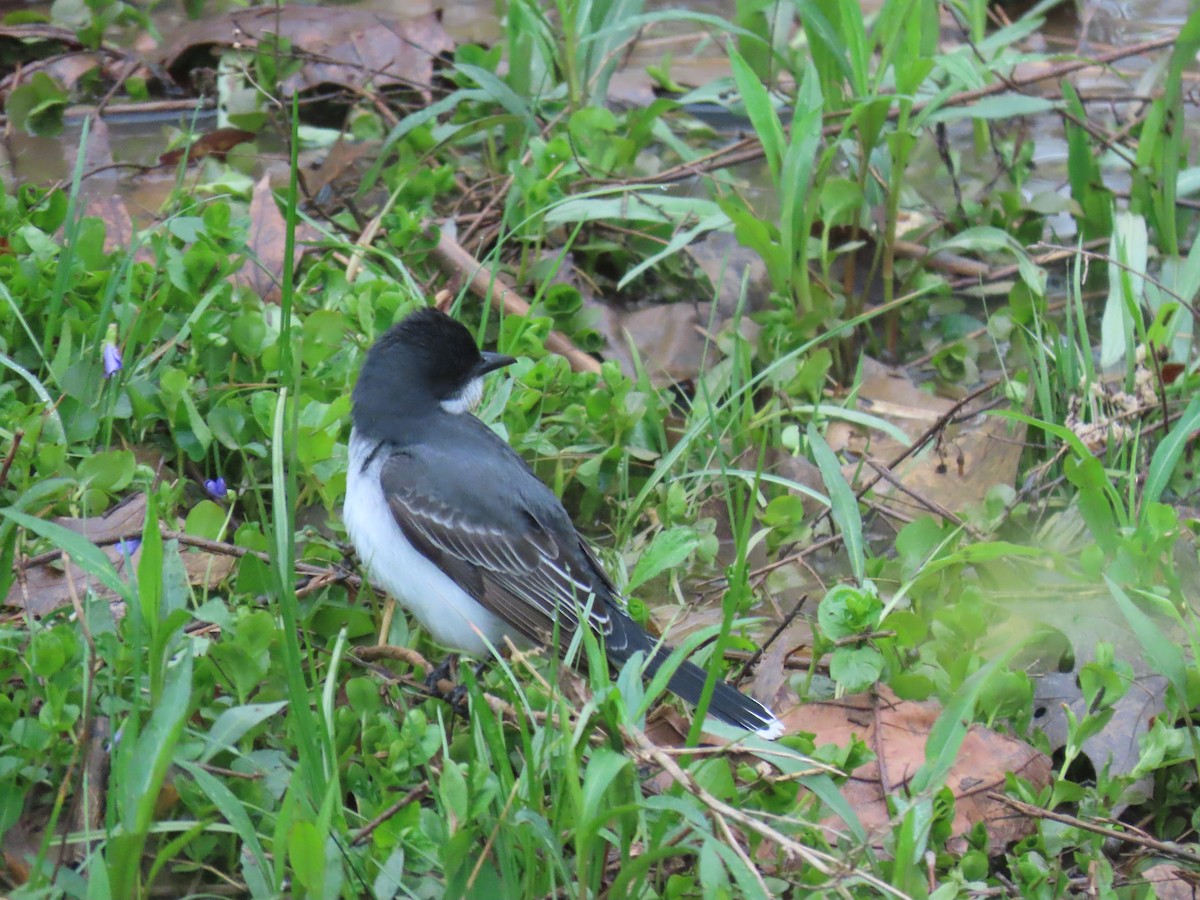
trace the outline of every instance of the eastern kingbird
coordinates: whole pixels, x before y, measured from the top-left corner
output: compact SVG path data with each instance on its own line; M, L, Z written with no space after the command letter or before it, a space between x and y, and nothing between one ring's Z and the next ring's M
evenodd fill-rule
M506 635L519 644L550 645L557 629L559 647L567 648L581 620L601 637L609 661L617 667L639 651L645 655L648 676L666 661L672 649L659 644L629 617L613 584L575 528L560 501L510 446L470 412L481 398L483 375L515 362L511 356L479 351L466 327L435 308L414 312L385 333L369 351L355 385L344 518L350 538L373 578L414 614L438 643L478 658L503 645ZM722 681L717 681L708 711L720 720L772 739L783 734L783 725L767 708ZM668 688L691 704L699 702L706 672L685 660L670 678Z

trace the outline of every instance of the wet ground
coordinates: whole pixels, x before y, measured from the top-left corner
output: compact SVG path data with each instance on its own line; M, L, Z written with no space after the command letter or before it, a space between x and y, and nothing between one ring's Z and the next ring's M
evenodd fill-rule
M1045 30L1029 41L1030 50L1095 55L1169 35L1181 27L1189 8L1186 0L1063 3L1050 13ZM670 75L683 86L697 86L730 73L722 44L710 30L675 20L655 27L642 38L613 84L614 103L649 102L654 84L644 69L671 57ZM107 115L114 158L119 162L153 163L162 151L164 128L194 121L201 131L211 126L213 113L172 110L111 113ZM1102 96L1106 101L1089 104L1090 114L1107 105L1116 128L1137 108L1121 98L1149 96L1164 53L1122 59L1117 69L1088 71L1073 80L1083 96ZM494 0L472 0L446 5L420 1L366 0L357 7L403 18L419 17L441 8L444 28L456 42L490 43L502 37ZM72 151L78 132L70 127L64 136L51 139L31 137L8 130L1 170L7 182L49 182L66 178L74 158ZM1057 116L1031 118L1028 138L1034 142L1037 173L1027 187L1029 194L1061 190L1065 180L1066 145ZM962 156L962 169L986 181L995 163L987 153L979 155L969 122L951 129L951 144ZM927 173L915 180L933 207L944 208L953 201L936 152L917 162ZM161 34L172 38L196 25L185 17L181 3L165 3L156 7L152 15ZM731 3L694 2L683 5L692 10L729 18L734 14ZM706 122L730 132L745 125L736 116L706 115ZM1118 165L1108 168L1112 188L1120 191L1128 181ZM946 20L947 46L958 40L952 21ZM741 173L753 191L756 174L752 166ZM647 4L650 10L666 10L682 5L662 2ZM208 3L205 10L210 17L221 12L221 4ZM23 9L48 11L48 5L26 4ZM132 43L138 36L130 30L124 37ZM770 192L763 191L763 203L770 203Z

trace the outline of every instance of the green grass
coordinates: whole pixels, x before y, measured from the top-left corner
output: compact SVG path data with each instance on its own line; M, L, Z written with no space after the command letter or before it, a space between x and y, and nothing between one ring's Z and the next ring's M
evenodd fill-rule
M1006 91L970 105L955 99L1007 70L1045 10L989 33L982 2L953 4L975 46L940 47L935 3L891 0L867 20L853 2L801 2L795 39L784 33L792 14L740 3L731 19L565 0L551 7L512 3L501 48L458 47L446 95L395 124L358 197L380 214L381 236L362 249L353 210L340 210L272 305L227 277L253 249L239 163L208 160L197 178L215 192L179 189L139 240L154 262L104 250L102 222L81 215L82 156L63 190L22 187L0 195L0 453L0 589L21 590L21 561L49 551L91 576L43 617L13 607L0 622L0 816L6 896L103 899L160 896L685 898L1065 895L1091 877L1105 896L1137 898L1140 860L1075 824L1037 821L1010 846L989 846L986 821L956 833L955 759L973 721L1058 754L1048 784L986 771L1010 797L1072 817L1137 822L1166 849L1193 837L1199 760L1191 716L1197 699L1195 437L1200 421L1192 314L1200 287L1200 250L1183 251L1194 217L1170 198L1190 163L1179 90L1167 89L1142 127L1129 209L1100 183L1112 164L1081 121L1094 111L1069 89L1060 103ZM466 164L506 185L488 255L535 300L531 316L499 315L463 291L452 307L484 343L521 360L490 384L481 412L560 494L643 620L652 608L686 620L702 583L721 588L711 619L671 642L725 678L771 629L775 599L805 573L772 565L835 537L808 590L812 665L787 681L808 702L886 687L901 701L940 704L919 765L895 778L881 830L848 801L848 773L887 748L826 740L813 712L776 746L750 739L741 752L700 747L700 721L636 668L580 675L548 654L514 654L479 677L462 665L471 711L465 719L424 694L425 664L442 652L358 578L340 520L351 386L367 346L444 280L429 254L428 224L464 200L454 176ZM920 514L889 532L832 428L851 424L909 442L894 420L864 401L863 352L911 358L929 353L928 381L960 396L997 372L994 416L1027 430L1018 476L954 518ZM712 230L727 230L765 263L770 295L711 328L717 364L683 391L657 390L645 370L578 373L544 348L551 327L590 347L599 339L579 288L549 278L581 274L599 293L711 300L685 250ZM725 141L698 128L675 99L625 111L601 105L613 64L638 28L692 21L729 40L731 76L696 96L731 96L759 143L776 208L759 210L734 169L708 171L685 197L664 191L643 163L693 164ZM1025 197L1033 152L1007 119L1065 113L1070 212L1082 236L1111 240L1106 253L1050 272L1034 260L1047 220ZM906 212L931 213L926 246L1017 267L1005 291L969 307L932 261L897 255ZM1092 745L1153 674L1167 684L1130 765L1092 773L1080 768ZM936 150L936 127L970 123L949 155L966 189L955 210L930 210L915 172ZM1052 748L1037 721L1039 677L1061 668L1077 673L1081 706L1067 717L1065 745ZM145 499L146 522L96 544L52 520L93 518L128 497ZM296 108L290 110L291 184L277 196L288 227L284 272L291 273L301 207ZM917 455L943 454L954 479L954 447L977 425L950 422ZM1003 169L985 191L960 162L982 148ZM815 488L778 469L786 454L812 462ZM200 550L214 543L235 561L224 579ZM580 634L567 657L600 660L595 639ZM674 740L651 712L663 705L683 715ZM1150 383L1154 398L1129 415L1122 403ZM104 345L120 347L121 368L105 375ZM133 559L113 549L117 536L141 541ZM1176 80L1190 52L1177 48L1169 66ZM378 642L419 654L368 655ZM231 492L210 497L204 482L221 477ZM863 284L886 275L874 303ZM1179 44L1194 45L1196 14ZM343 261L362 256L353 281Z

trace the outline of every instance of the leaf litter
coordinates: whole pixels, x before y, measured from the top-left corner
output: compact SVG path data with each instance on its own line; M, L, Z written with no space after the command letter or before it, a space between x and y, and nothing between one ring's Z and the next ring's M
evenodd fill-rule
M15 567L16 576L4 600L4 605L41 618L73 603L73 599L83 598L89 592L96 598L111 602L117 601L117 595L56 551L25 561L18 561ZM55 517L52 521L72 530L98 545L122 576L128 577L130 565L136 568L140 555L140 539L145 523L146 501L144 494L133 494L100 516L85 518ZM216 587L233 571L234 557L193 549L180 554L191 586Z

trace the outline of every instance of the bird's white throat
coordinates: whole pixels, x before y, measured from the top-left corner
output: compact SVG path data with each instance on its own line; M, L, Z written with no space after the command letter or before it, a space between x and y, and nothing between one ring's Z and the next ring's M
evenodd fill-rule
M479 405L483 394L483 380L480 376L469 381L459 393L448 399L441 401L441 405L444 410L452 414L459 414L472 411Z

